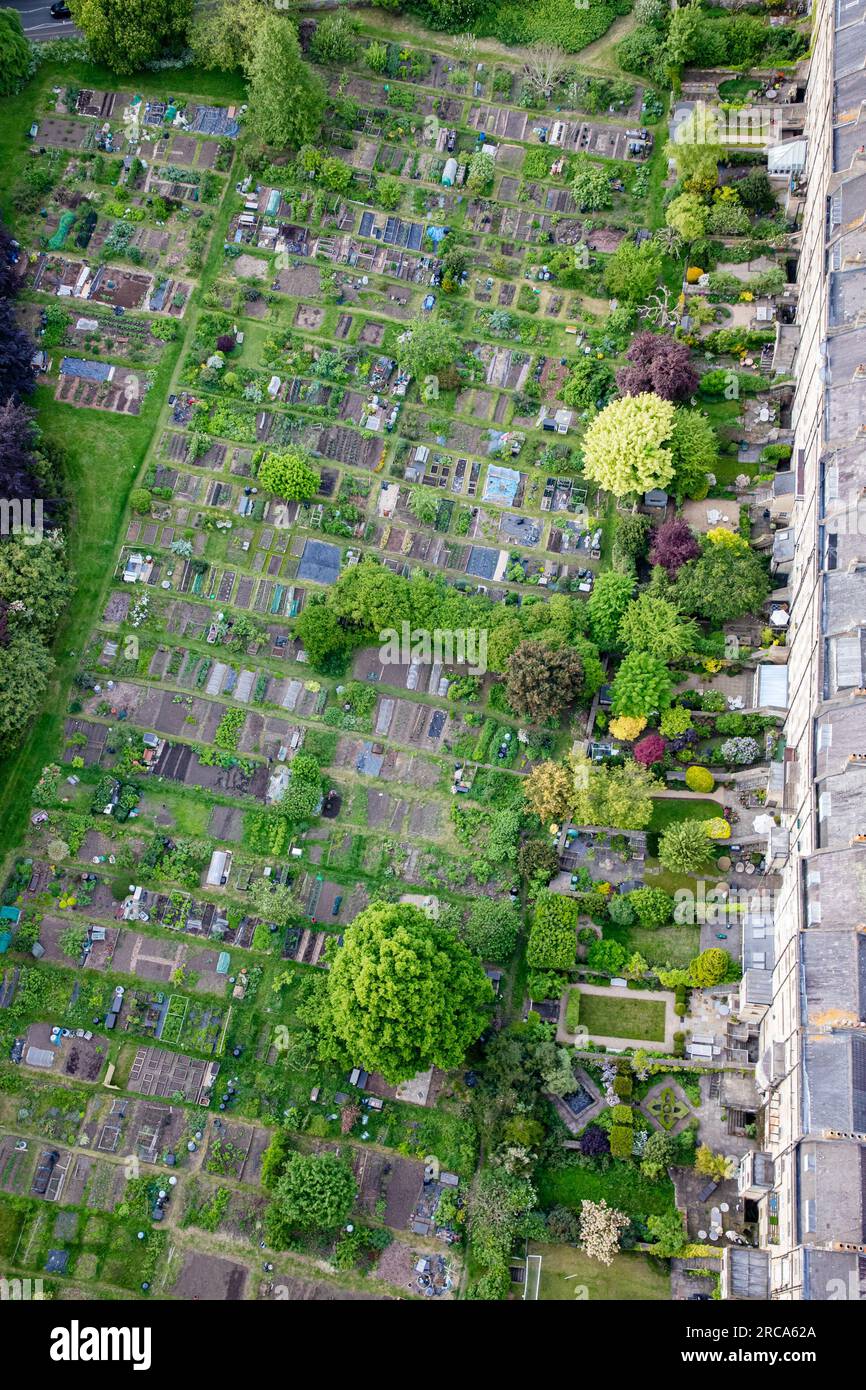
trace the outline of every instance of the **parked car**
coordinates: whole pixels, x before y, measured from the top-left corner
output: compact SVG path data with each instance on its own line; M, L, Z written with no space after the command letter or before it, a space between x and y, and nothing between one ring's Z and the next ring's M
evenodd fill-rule
M52 17L57 20L69 20L71 17L71 9L65 0L55 0L50 7L50 13Z

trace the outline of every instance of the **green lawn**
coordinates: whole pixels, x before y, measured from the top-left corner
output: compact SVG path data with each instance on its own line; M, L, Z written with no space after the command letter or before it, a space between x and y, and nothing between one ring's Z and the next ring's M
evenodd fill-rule
M646 929L636 925L621 928L608 923L604 930L605 937L615 939L626 948L629 953L638 952L651 967L664 967L685 968L700 951L700 927L671 925L658 929Z
M657 1181L650 1181L642 1176L638 1167L630 1161L610 1160L607 1167L581 1167L567 1162L556 1166L542 1166L537 1172L536 1182L540 1206L545 1210L559 1204L579 1211L581 1200L599 1201L603 1198L612 1206L631 1216L645 1217L651 1214L663 1214L674 1206L674 1187L667 1175Z
M673 824L684 820L695 819L707 820L722 814L722 808L715 800L681 798L655 798L653 802L653 813L648 828L649 833L660 833Z
M538 1297L540 1301L587 1299L591 1301L662 1301L670 1298L670 1276L661 1263L636 1253L623 1253L616 1255L608 1267L571 1246L531 1243L529 1254L541 1257L541 1271ZM533 1295L536 1286L535 1259L529 1266L527 1299Z
M759 79L743 76L726 80L719 85L718 92L720 98L724 101L734 102L745 101L754 93L761 89L762 84Z
M167 374L177 352L171 344L162 358L158 385L138 418L114 416L107 412L86 410L55 402L50 388L38 387L34 400L41 431L62 443L67 453L66 484L72 510L67 533L70 569L75 585L72 601L60 622L53 648L56 665L41 713L30 728L26 740L0 764L0 843L6 849L18 842L26 827L31 791L44 765L56 756L69 686L99 611L99 604L115 561L127 498L144 456L154 426Z
M602 994L590 994L582 989L580 1005L580 1021L591 1037L611 1037L662 1042L665 1036L665 1005L657 1000L645 1000L636 995L633 1000Z

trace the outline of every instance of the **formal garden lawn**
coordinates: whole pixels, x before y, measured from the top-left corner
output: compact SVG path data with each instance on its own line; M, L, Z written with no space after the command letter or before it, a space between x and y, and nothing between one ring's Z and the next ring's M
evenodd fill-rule
M532 1243L529 1254L542 1257L538 1297L540 1301L575 1300L581 1287L586 1287L588 1300L636 1301L665 1300L670 1298L670 1277L664 1266L658 1261L636 1253L619 1253L608 1267L590 1258L577 1248L566 1245L550 1245ZM530 1267L527 1298L531 1298L536 1286L536 1276Z
M700 928L686 925L671 925L656 929L643 928L638 925L623 927L612 924L605 927L605 937L618 941L629 953L638 952L651 967L685 968L700 953Z
M546 1209L558 1204L579 1211L581 1200L599 1201L603 1198L611 1205L631 1216L645 1217L651 1214L662 1214L671 1209L674 1203L674 1188L668 1176L652 1181L644 1177L637 1166L629 1162L610 1159L608 1166L581 1167L574 1163L565 1162L557 1166L542 1166L537 1175L539 1205Z
M659 834L672 825L685 820L696 819L706 820L722 815L722 808L718 802L712 800L683 798L654 798L652 816L648 828L649 833Z
M611 1037L663 1042L665 1037L665 1004L658 1000L626 999L581 991L580 1010L580 1022L587 1030L591 1037Z

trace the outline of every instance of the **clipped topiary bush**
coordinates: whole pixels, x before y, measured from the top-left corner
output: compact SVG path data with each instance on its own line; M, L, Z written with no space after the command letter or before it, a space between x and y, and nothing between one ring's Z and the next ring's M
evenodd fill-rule
M713 791L715 784L715 780L711 772L705 767L698 765L693 765L688 768L685 775L686 786L691 790L696 792L707 793Z

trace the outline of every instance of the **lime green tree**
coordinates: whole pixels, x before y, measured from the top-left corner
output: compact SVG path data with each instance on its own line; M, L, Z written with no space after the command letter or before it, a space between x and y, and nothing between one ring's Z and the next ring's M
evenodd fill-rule
M627 607L620 623L619 636L622 644L629 652L644 652L667 664L676 663L694 649L698 634L695 622L682 617L676 607L667 600L643 593Z
M291 447L281 451L268 453L259 466L258 479L263 487L274 494L287 500L310 500L317 493L320 483L320 475L308 460L308 456L299 448Z
M690 962L690 974L693 984L697 987L709 988L720 983L726 976L730 962L730 956L726 950L719 948L708 948Z
M671 703L672 685L670 673L662 660L644 651L633 651L623 661L614 680L611 692L611 708L614 715L632 718L646 717L667 707Z
M586 477L618 497L666 486L673 475L673 460L666 444L671 435L675 413L673 404L647 392L612 400L591 422L584 438L584 472Z

